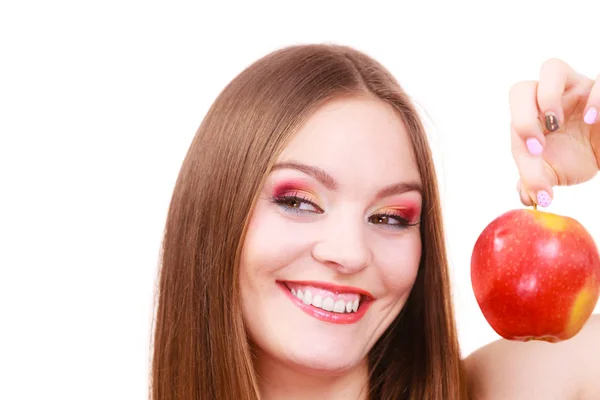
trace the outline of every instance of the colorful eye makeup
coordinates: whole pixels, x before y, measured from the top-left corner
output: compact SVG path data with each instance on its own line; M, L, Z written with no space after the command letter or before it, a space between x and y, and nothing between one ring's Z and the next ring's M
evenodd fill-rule
M415 205L411 206L391 207L378 210L369 217L369 222L378 225L382 225L397 229L404 228L410 226L414 226L419 224L419 207Z
M323 212L322 208L318 206L316 197L310 189L307 183L299 180L294 180L292 181L286 181L275 186L271 200L274 203L283 207L286 211L299 212L309 212L321 214Z
M273 193L273 197L279 196L288 192L312 192L308 183L304 181L299 179L289 180L283 181L274 186Z
M306 213L317 214L323 214L324 210L319 204L321 203L316 195L309 182L299 179L294 179L290 180L285 180L273 186L271 197L271 202L282 208L286 212L290 212L298 214ZM414 226L419 224L421 207L419 202L403 198L390 200L393 205L378 209L367 217L369 223L389 229L403 229L410 226Z

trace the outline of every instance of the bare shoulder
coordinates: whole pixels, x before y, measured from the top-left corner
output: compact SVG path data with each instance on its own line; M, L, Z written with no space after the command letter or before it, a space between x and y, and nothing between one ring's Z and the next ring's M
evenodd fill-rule
M466 358L465 363L471 392L474 400L519 399L538 400L600 399L600 313L591 316L582 330L570 340L554 344L539 341L521 342L502 340L497 340L477 350Z

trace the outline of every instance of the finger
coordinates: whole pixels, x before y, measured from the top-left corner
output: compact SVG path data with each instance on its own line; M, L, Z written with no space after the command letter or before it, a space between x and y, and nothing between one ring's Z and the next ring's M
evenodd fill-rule
M539 118L539 110L536 97L538 83L535 81L525 81L517 84L512 87L509 94L509 101L511 117L511 126L532 155L541 155L545 143L545 138Z
M538 106L544 116L545 126L546 130L550 132L557 131L564 122L564 112L562 102L562 96L567 89L578 82L578 74L568 64L561 60L557 59L551 59L543 63L540 72L540 77L537 90L537 98Z
M553 170L544 161L542 157L532 154L525 143L515 129L511 129L511 150L520 176L519 193L521 201L524 205L529 205L536 204L546 208L551 204L553 196L553 187L557 182L557 177Z
M525 206L533 206L533 202L531 198L527 192L523 186L522 188L521 182L519 179L517 182L517 192L519 196L521 203Z
M599 121L598 114L598 110L600 110L600 74L599 74L591 90L586 106L584 116L584 123L591 125Z

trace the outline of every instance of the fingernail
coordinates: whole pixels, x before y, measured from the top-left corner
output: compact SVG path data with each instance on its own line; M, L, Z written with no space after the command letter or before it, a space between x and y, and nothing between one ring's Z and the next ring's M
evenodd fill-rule
M551 132L553 132L559 129L559 124L557 116L552 112L547 112L545 115L545 121L546 129Z
M526 144L529 151L532 155L539 155L543 152L543 148L540 142L535 138L530 138L526 140Z
M549 195L546 191L542 190L537 193L537 204L543 207L548 207L551 203L551 199Z
M597 109L594 107L590 107L586 113L584 117L584 121L585 123L590 125L595 123L597 116Z

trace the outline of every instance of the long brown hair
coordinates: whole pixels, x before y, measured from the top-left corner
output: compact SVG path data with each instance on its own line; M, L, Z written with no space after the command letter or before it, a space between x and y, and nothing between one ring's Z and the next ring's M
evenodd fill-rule
M284 48L265 56L248 67L222 91L203 120L189 148L176 183L168 214L164 236L153 341L151 396L152 400L259 399L258 382L242 317L239 295L239 260L247 223L257 196L272 165L287 142L312 113L326 101L341 96L369 93L392 105L405 125L413 145L424 186L421 231L423 246L421 264L413 290L401 313L368 354L371 369L370 388L372 399L423 399L448 400L465 398L465 387L452 307L443 230L436 176L424 128L410 100L393 77L377 62L365 54L348 47L333 45L298 45Z

